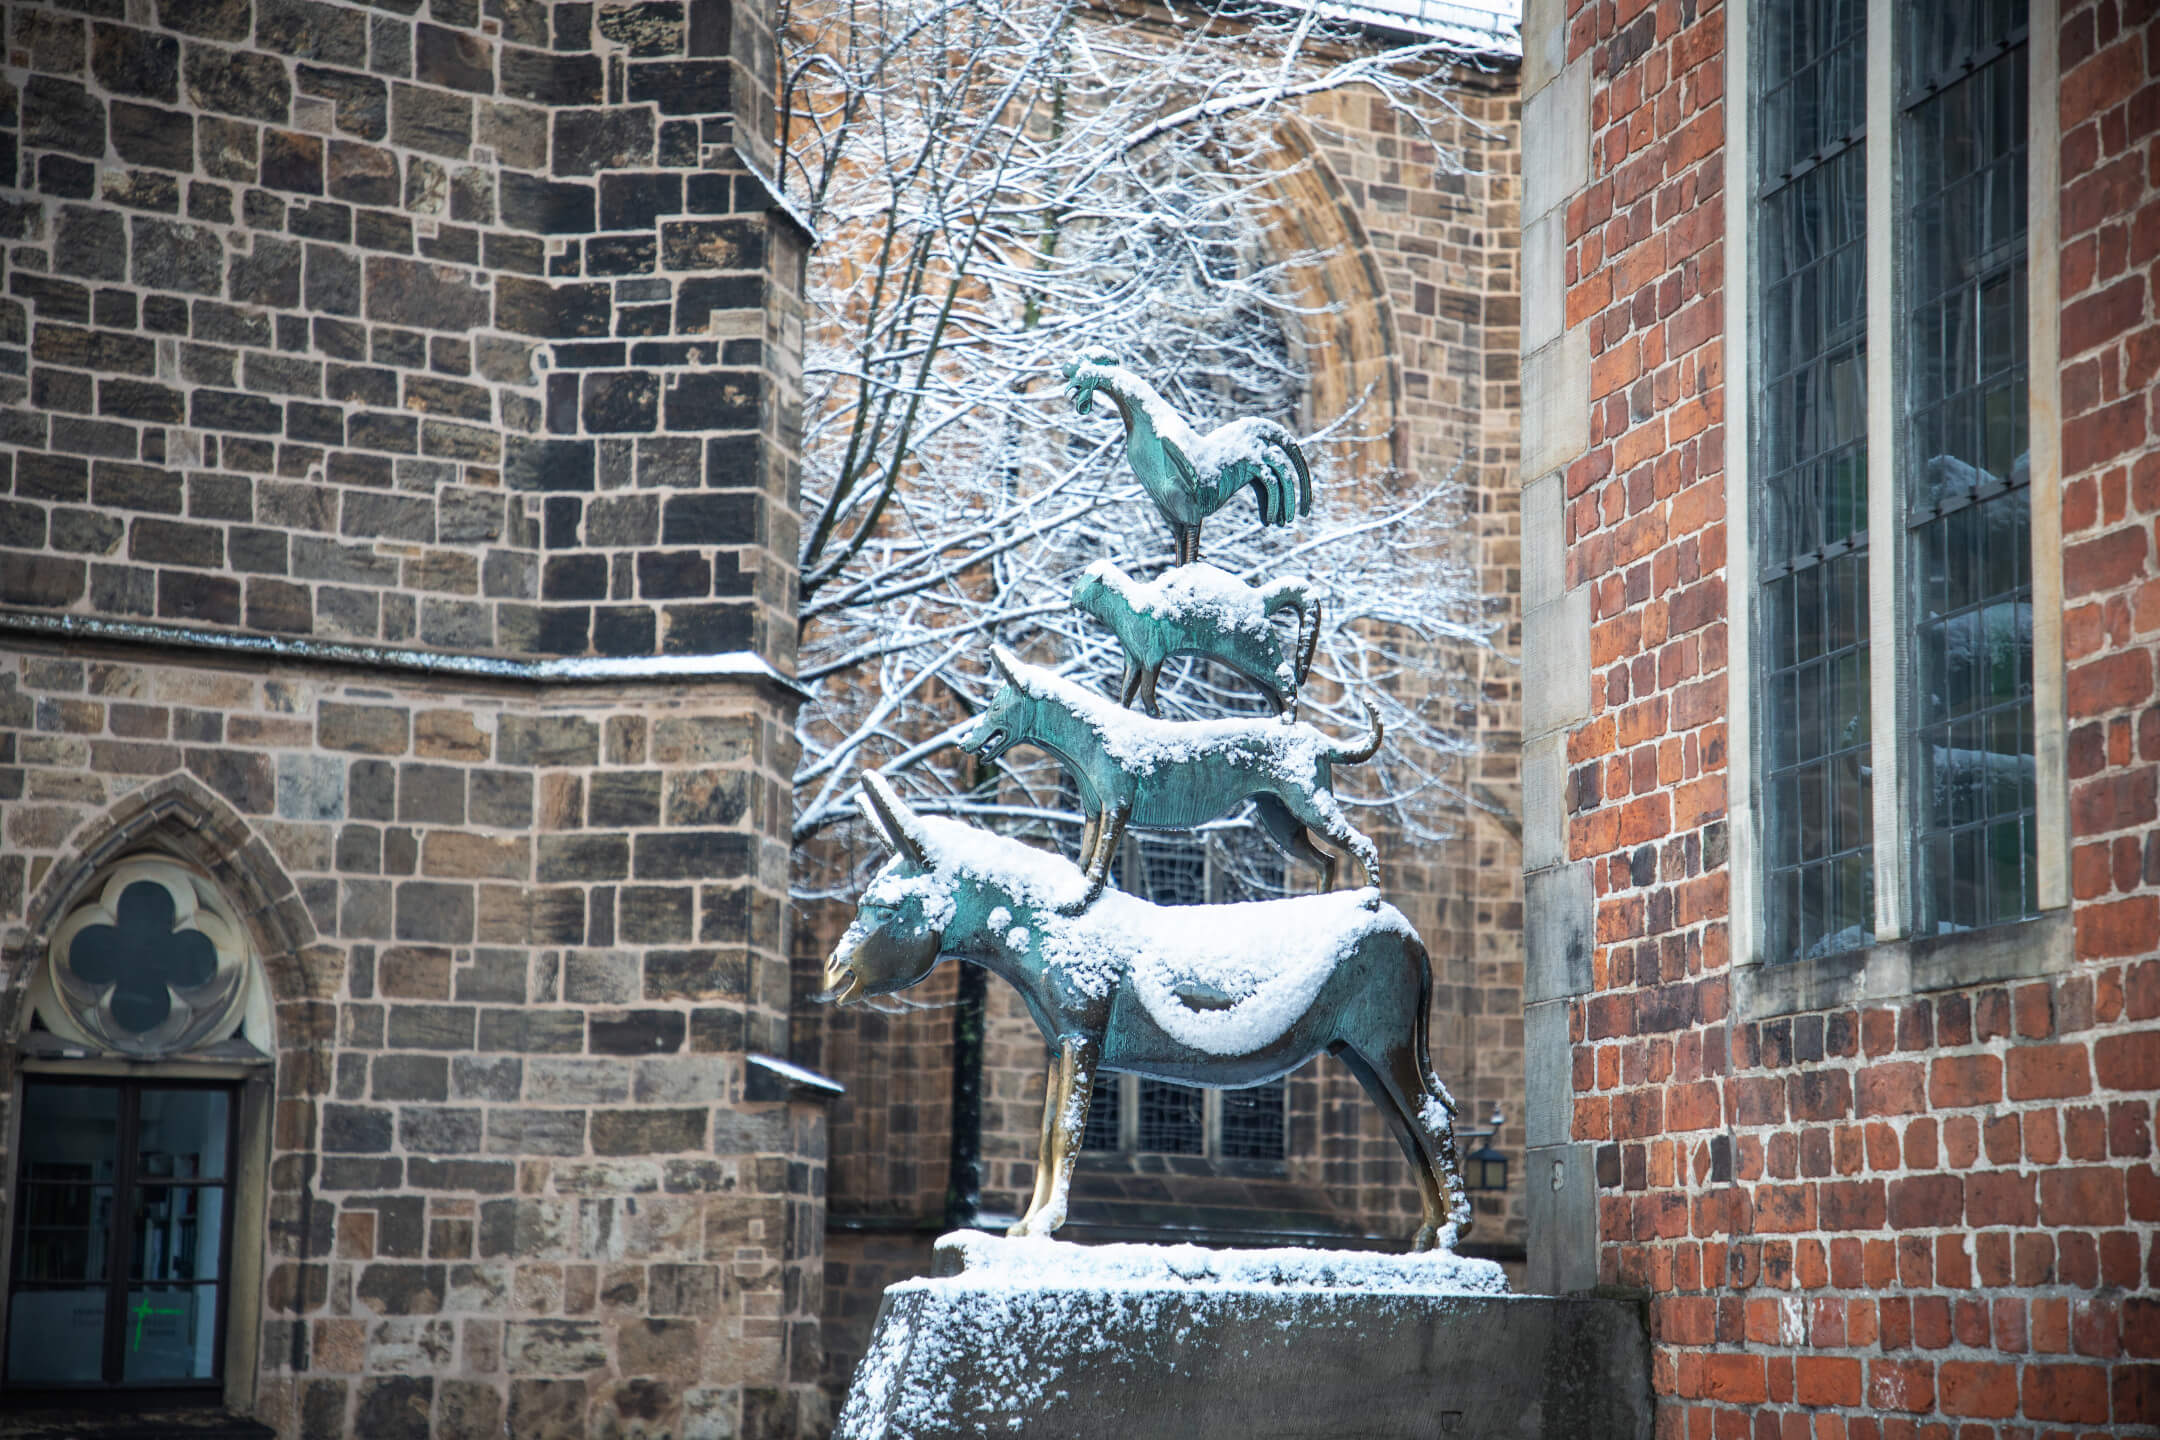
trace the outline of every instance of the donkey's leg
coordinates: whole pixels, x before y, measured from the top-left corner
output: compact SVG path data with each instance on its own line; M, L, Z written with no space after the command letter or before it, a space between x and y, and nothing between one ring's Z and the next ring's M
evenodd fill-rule
M1023 1217L1007 1228L1008 1237L1033 1233L1027 1228L1031 1219L1042 1209L1051 1189L1052 1165L1052 1138L1062 1057L1052 1055L1046 1067L1045 1092L1036 1170L1031 1198Z
M1121 678L1119 705L1130 708L1136 694L1140 688L1144 667L1128 653Z
M1264 831L1287 856L1318 866L1323 873L1322 894L1334 888L1336 858L1313 843L1308 830L1273 793L1254 796L1254 809Z
M1156 693L1161 666L1157 665L1144 668L1140 683L1140 696L1142 704L1147 713L1151 715L1160 715Z
M1106 885L1111 864L1124 833L1131 811L1131 799L1127 797L1109 803L1100 813L1093 854L1082 853L1089 886L1083 899L1075 904L1060 905L1058 913L1070 916L1081 914L1098 899Z
M1397 1093L1386 1058L1372 1059L1359 1046L1364 1045L1385 1051L1393 1049L1377 1036L1339 1041L1334 1052L1350 1068L1381 1113L1411 1165L1420 1194L1422 1222L1412 1245L1413 1250L1428 1250L1439 1244L1445 1203L1441 1190L1438 1162L1430 1152L1430 1142L1417 1116Z
M1456 1140L1453 1125L1455 1105L1432 1071L1425 1046L1400 1037L1387 1050L1384 1073L1392 1089L1403 1094L1405 1112L1424 1145L1426 1160L1433 1184L1426 1196L1426 1217L1415 1248L1451 1247L1471 1230L1473 1215L1458 1169Z
M1083 1036L1064 1038L1051 1073L1051 1090L1045 1101L1045 1156L1037 1178L1036 1198L1028 1214L1007 1234L1047 1236L1064 1224L1068 1209L1070 1184L1092 1100L1094 1074L1101 1047L1099 1039Z
M1376 889L1380 886L1380 866L1376 846L1342 815L1339 804L1324 806L1311 803L1310 798L1291 792L1281 796L1286 809L1298 820L1356 859L1364 886ZM1333 890L1337 869L1331 860L1328 872L1326 889Z

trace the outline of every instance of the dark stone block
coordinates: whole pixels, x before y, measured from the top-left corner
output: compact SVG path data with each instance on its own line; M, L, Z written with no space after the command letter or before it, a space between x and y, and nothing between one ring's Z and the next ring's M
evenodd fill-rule
M89 463L82 458L23 451L15 457L15 493L19 498L53 501L81 501L89 497Z
M287 405L286 438L303 444L335 447L345 443L344 415L338 408L294 400Z
M404 406L407 410L485 422L491 419L491 394L486 388L453 380L424 376L406 376L404 384Z
M216 231L180 222L138 217L132 219L132 278L136 285L169 292L180 291L217 297L223 289L223 241Z
M379 141L388 134L388 86L382 81L369 76L351 74L307 64L296 66L297 87L301 93L333 100L336 128L366 140Z
M260 181L268 188L312 195L322 194L324 146L322 137L270 128L264 132L261 144Z
M338 1156L324 1156L318 1181L318 1190L332 1192L353 1192L397 1189L403 1182L403 1163L395 1157L373 1158Z
M388 1110L350 1105L328 1104L323 1109L321 1149L327 1154L371 1154L389 1152L393 1137L393 1115Z
M663 174L623 174L603 176L600 182L600 228L607 230L649 230L660 216L680 213L682 206L682 176ZM650 236L642 237L650 244Z
M474 935L475 901L471 886L418 881L401 883L396 890L396 939L455 944L470 944Z
M417 419L409 416L368 412L350 416L347 428L347 443L357 448L384 451L400 454L413 454L417 452Z
M346 244L351 238L352 211L348 205L329 202L300 200L291 207L288 226L290 233L300 238Z
M57 198L90 199L95 197L97 188L97 166L58 153L39 156L37 167L37 188L44 195ZM20 238L29 238L27 233Z
M689 26L688 53L695 57L725 56L732 53L733 0L689 0Z
M500 214L504 225L543 234L578 234L594 228L595 196L591 186L552 182L543 178L506 170L501 173L499 183Z
M125 280L127 249L123 217L110 211L75 205L60 206L55 225L55 267L63 274L99 280ZM76 301L77 286L61 289L58 283L37 276L15 275L15 292L35 299L40 319L88 318L87 291ZM39 336L41 358L53 358L43 353L44 331ZM64 295L69 303L58 303Z
M159 425L177 425L183 423L185 408L181 393L177 390L150 382L125 380L104 380L99 383L98 414Z
M421 22L416 29L414 64L416 78L424 83L480 94L491 94L494 88L493 47L480 36Z
M701 128L696 120L663 121L659 130L657 161L662 166L687 169L696 167L701 161Z
M649 951L645 957L644 998L653 1001L714 1001L747 997L749 981L748 959L740 952L706 949L662 949Z
M252 25L252 8L249 0L156 0L160 25L202 38L225 41L243 41L247 39Z
M589 372L583 380L583 416L585 429L590 433L651 432L658 427L658 378L646 371Z
M732 113L732 61L722 59L633 62L628 69L628 99L633 103L654 103L662 114L703 116Z
M535 236L491 233L483 238L484 265L491 270L538 276L545 271L545 243Z
M495 327L512 333L549 338L607 335L612 297L608 285L595 283L554 286L514 276L501 276L496 281Z
M187 173L194 168L194 121L188 114L115 99L110 108L110 139L117 152L127 162ZM222 193L215 188L199 184L191 188L190 201L192 214L196 195ZM113 263L120 261L120 250L112 251ZM229 194L225 201L229 219Z
M327 159L327 189L332 196L357 205L390 206L398 203L400 179L396 155L387 149L334 138L329 144Z
M553 173L559 176L592 176L604 170L623 170L652 164L655 143L653 114L644 108L562 109L553 115Z
M186 768L244 814L270 814L275 808L275 773L269 757L260 753L191 747L186 752Z
M700 551L643 553L636 557L639 594L646 599L673 599L703 597L712 594L712 565L706 554Z
M117 517L91 510L57 509L52 513L50 530L52 548L64 552L103 555L114 554L125 535L125 524ZM11 508L30 511L42 520L42 512L28 506ZM25 542L34 546L41 542Z
M607 557L594 553L549 556L543 568L542 598L548 600L589 600L606 598L608 577Z
M304 296L309 309L334 315L358 316L361 304L361 265L358 258L331 246L310 244L305 249ZM328 397L355 403L394 403L394 383L387 396L379 400L353 393L332 394ZM330 353L331 347L323 342L324 320L316 323L317 347ZM331 366L332 371L344 371L347 367Z
M676 330L678 334L697 334L709 329L714 311L763 310L766 284L760 274L687 277L677 285Z
M273 435L282 433L284 424L282 407L267 399L239 392L197 390L191 395L190 424L199 429L231 431Z
M657 617L650 608L641 606L619 606L597 609L593 618L591 648L598 654L610 656L649 655L656 649Z
M9 564L0 565L0 602L45 607L70 606L83 595L85 587L84 562L49 556L10 557Z
M426 1154L455 1155L477 1152L481 1146L483 1131L482 1112L476 1108L408 1106L399 1111L399 1141L407 1151Z
M741 834L682 833L643 833L635 839L633 874L637 879L652 880L729 879L744 876L752 862L752 838Z
M362 1382L363 1398L355 1433L377 1440L428 1440L428 1399L433 1381L426 1377L375 1377ZM403 1316L437 1313L441 1308L445 1278L444 1266L377 1262L363 1267L355 1294L377 1314ZM371 1408L368 1398L370 1392L385 1399Z
M490 1008L480 1011L479 1048L484 1051L553 1054L577 1054L584 1049L585 1018L582 1010L565 1010L506 1008Z
M763 449L761 437L754 435L714 437L705 444L705 484L712 487L761 488L763 483Z
M685 38L685 13L681 0L637 0L637 3L605 5L599 13L598 26L603 35L628 51L632 58L649 58L681 54Z
M32 372L30 397L32 405L41 410L85 414L93 409L93 380L89 375L40 368Z
M413 248L413 225L409 218L391 211L368 209L355 212L354 243L367 248L409 255Z
M176 101L180 48L178 41L170 36L126 26L100 24L93 27L91 69L99 84L110 93L170 102Z
M591 1117L591 1141L594 1155L615 1156L658 1154L678 1154L705 1148L709 1116L705 1109L633 1110L596 1110ZM678 1012L669 1012L676 1021L679 1036L682 1018Z
M760 498L755 492L725 492L671 496L665 501L662 514L662 543L670 545L739 545L756 543L759 529Z
M602 67L599 58L591 54L557 54L505 45L500 58L501 93L507 97L552 106L591 105L603 101Z
M246 591L246 624L255 629L282 633L307 634L313 630L313 610L310 590L304 586L271 579L257 579L249 581Z
M358 70L367 68L367 19L361 11L302 0L258 0L257 43L268 49L306 60Z
M662 226L662 248L666 267L676 270L716 269L721 270L761 269L766 259L764 222L760 219L719 219L670 222Z
M175 515L181 512L183 504L182 483L178 473L154 467L101 460L94 469L91 497L99 507Z
M461 1159L432 1159L415 1155L410 1161L408 1183L414 1189L487 1194L508 1194L515 1190L516 1170L514 1162ZM517 1097L514 1087L509 1094L489 1097L514 1101ZM516 1060L491 1062L499 1065L518 1065Z
M292 86L285 67L276 57L249 51L190 46L185 53L184 70L188 97L195 107L238 117L278 124L289 121Z
M511 434L506 437L503 475L505 485L512 489L530 491L590 491L595 488L594 445L590 440L537 440Z
M750 648L753 642L756 611L748 604L678 604L665 607L665 630L663 654L715 654Z
M106 141L105 107L82 85L46 75L32 75L23 87L21 102L22 143L32 148L60 150L96 161L104 156Z
M39 319L63 322L88 322L91 318L91 292L85 286L17 270L10 277L9 289L12 294L30 300ZM124 233L118 226L119 217L85 207L63 207L61 220L64 225L71 210L80 214L85 236L119 235L124 248ZM125 279L123 266L119 273L109 276L94 276L89 278ZM114 224L110 231L98 228L108 219Z
M647 274L654 269L657 259L657 247L651 235L598 236L586 242L587 273L595 277L625 276ZM638 313L657 315L660 330L640 333L665 333L671 317L669 306L660 305L617 309L617 334L625 333L623 326L631 315Z
M235 302L277 308L293 308L300 300L303 249L300 243L259 235L253 238L252 251L246 256L235 255L229 264L228 296Z
M399 82L391 87L391 138L399 145L458 160L467 159L472 144L473 126L473 102L465 96Z
M371 256L365 262L367 285L367 319L434 330L469 330L488 323L487 292L472 285L469 272L452 267L398 258Z

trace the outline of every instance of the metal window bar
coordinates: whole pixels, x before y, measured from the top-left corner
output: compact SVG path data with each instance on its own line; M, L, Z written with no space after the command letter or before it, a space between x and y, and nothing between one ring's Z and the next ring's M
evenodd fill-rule
M1906 589L1912 617L1905 700L1916 934L1936 935L2022 919L2036 913L2038 842L2032 641L2026 223L2027 7L2023 0L1981 0L1958 6L1902 4L1900 111L1907 364L1902 423Z
M1756 34L1754 241L1755 391L1762 397L1751 441L1758 664L1754 682L1763 716L1758 739L1764 806L1764 958L1780 962L1870 944L1874 909L1867 561L1866 306L1866 0L1757 0L1750 26Z

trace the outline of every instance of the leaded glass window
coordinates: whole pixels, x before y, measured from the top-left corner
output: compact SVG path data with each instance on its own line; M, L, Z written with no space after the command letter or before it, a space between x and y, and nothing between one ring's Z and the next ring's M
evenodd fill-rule
M2023 918L2037 911L2037 840L2028 449L2027 213L2027 5L2021 0L1976 0L1958 5L1904 3L1900 8L1901 226L1906 356L1902 427L1907 583L1912 639L1907 705L1916 934L1933 935Z
M1757 45L1754 313L1759 321L1754 388L1760 399L1751 447L1760 665L1756 700L1762 711L1766 959L1785 960L1857 947L1872 940L1874 906L1868 615L1865 0L1761 0L1754 10Z

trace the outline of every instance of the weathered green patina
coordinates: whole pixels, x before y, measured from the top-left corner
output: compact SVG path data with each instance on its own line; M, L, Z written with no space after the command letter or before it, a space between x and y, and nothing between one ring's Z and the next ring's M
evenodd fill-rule
M1012 1235L1047 1234L1061 1226L1098 1068L1182 1083L1234 1088L1266 1083L1326 1050L1344 1061L1380 1108L1417 1175L1423 1215L1413 1248L1451 1247L1471 1217L1454 1161L1453 1101L1430 1068L1427 1020L1431 983L1428 953L1399 911L1349 895L1321 895L1211 907L1161 907L1118 894L1075 918L1071 900L1095 886L1064 858L951 821L915 815L874 772L865 776L865 812L895 854L864 893L855 919L826 962L822 999L841 1003L911 988L950 955L982 966L1014 986L1052 1050L1034 1195Z
M1198 560L1202 522L1248 485L1254 490L1262 523L1286 526L1312 510L1312 487L1307 461L1292 432L1277 422L1252 416L1231 421L1202 436L1145 379L1123 366L1112 352L1090 349L1064 367L1068 395L1077 413L1090 414L1097 391L1110 396L1125 426L1127 456L1138 480L1171 526L1180 565Z
M1090 883L1083 904L1092 904L1107 883L1109 868L1126 828L1189 829L1219 818L1250 799L1266 833L1289 853L1322 866L1325 890L1335 888L1338 860L1312 843L1312 829L1358 858L1367 886L1378 887L1380 870L1376 848L1347 819L1330 786L1332 765L1367 760L1381 744L1382 726L1368 706L1372 729L1365 744L1353 746L1333 741L1308 724L1268 720L1164 721L1127 711L1051 672L1022 662L1001 646L992 653L1004 683L989 707L958 743L993 762L1016 745L1032 744L1050 753L1075 780L1086 816L1081 859Z
M1211 565L1179 565L1152 583L1137 582L1109 560L1098 560L1085 570L1072 591L1074 606L1107 626L1118 638L1126 658L1119 703L1130 707L1137 695L1148 713L1157 713L1156 687L1161 667L1176 654L1198 655L1239 672L1261 689L1276 709L1295 720L1298 692L1309 669L1319 634L1321 606L1302 577L1283 577L1254 587ZM1284 608L1297 611L1297 641L1294 652L1286 648L1281 632L1268 618Z

